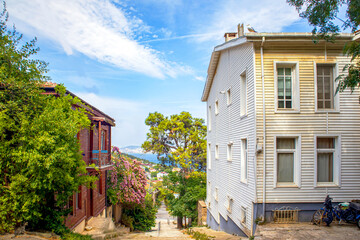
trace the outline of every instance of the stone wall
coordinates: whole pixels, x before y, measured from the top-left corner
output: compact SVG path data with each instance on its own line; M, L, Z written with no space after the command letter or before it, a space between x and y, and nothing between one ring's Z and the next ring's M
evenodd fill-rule
M207 208L205 202L201 200L202 201L198 201L198 225L201 226L206 224L207 216Z

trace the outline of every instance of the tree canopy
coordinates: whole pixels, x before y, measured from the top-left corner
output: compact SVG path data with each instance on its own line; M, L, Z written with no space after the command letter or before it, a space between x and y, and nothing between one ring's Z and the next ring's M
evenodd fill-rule
M312 31L316 39L324 39L327 41L334 41L338 32L350 28L353 33L359 29L360 21L360 0L324 0L320 1L316 0L286 0L291 6L295 6L301 17L307 19L312 26L314 27ZM346 45L344 49L344 53L351 57L351 63L346 65L343 71L348 73L340 75L337 79L339 83L336 91L342 91L349 87L352 91L357 87L359 87L360 81L360 65L359 61L360 47L359 39L354 40ZM346 6L346 19L340 19L338 15L340 8ZM342 25L340 26L336 24L336 20L341 21Z
M47 63L33 58L39 49L35 45L36 39L21 45L23 36L14 29L8 31L7 24L7 13L5 9L0 16L0 170L0 232L11 230L27 221L30 228L36 228L55 229L63 226L64 218L67 214L65 207L69 198L78 190L79 186L93 182L93 178L86 175L86 167L80 151L80 146L76 137L80 129L89 127L90 123L84 108L75 106L81 106L80 100L65 94L66 90L62 85L56 88L58 96L40 94L44 91L40 88L49 78L45 76L47 69Z
M156 112L154 113L150 113L145 122L150 128L147 134L147 140L142 144L142 148L147 152L151 152L157 154L159 159L160 159L162 155L166 155L169 160L181 166L186 171L200 170L204 171L206 168L206 127L203 119L192 117L190 113L186 112L183 112L166 117L160 113Z

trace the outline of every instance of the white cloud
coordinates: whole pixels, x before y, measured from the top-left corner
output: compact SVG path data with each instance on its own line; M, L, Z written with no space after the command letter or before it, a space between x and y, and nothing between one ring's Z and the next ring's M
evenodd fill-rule
M257 32L279 32L285 27L290 25L300 19L295 8L290 6L283 0L276 0L270 1L266 0L252 1L250 2L246 0L229 0L225 2L221 1L219 5L218 10L213 13L210 20L208 18L206 24L202 23L201 33L204 34L195 38L199 42L215 40L218 40L222 38L225 32L237 32L237 24L242 23L251 24ZM196 29L198 32L199 28Z
M202 76L195 76L195 79L199 81L205 82L205 78Z
M142 33L150 33L150 27L145 24L142 20L126 12L117 5L113 4L110 0L58 0L54 1L38 0L13 0L6 3L11 17L22 32L47 38L60 44L66 53L70 55L79 52L89 57L105 63L109 63L115 66L125 69L142 73L156 78L175 77L183 70L178 68L176 63L168 62L160 53L149 47L138 43L135 39L140 39Z
M106 114L115 119L116 126L112 129L112 145L122 146L135 145L139 145L145 140L146 136L147 128L144 122L148 114L148 109L147 103L137 102L124 99L106 97L97 95L93 93L74 93L79 97L97 108Z

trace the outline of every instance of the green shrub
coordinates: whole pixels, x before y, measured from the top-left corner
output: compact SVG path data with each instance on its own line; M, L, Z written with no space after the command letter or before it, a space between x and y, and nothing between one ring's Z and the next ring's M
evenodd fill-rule
M127 212L129 211L126 211L122 214L121 221L125 226L130 228L130 231L133 231L134 230L133 221L134 223L134 218L130 216L127 215Z
M147 194L145 198L145 206L137 206L131 209L127 208L124 209L124 213L122 219L123 224L129 227L130 227L131 231L136 230L143 231L147 231L151 230L151 228L155 226L156 222L155 220L156 218L157 208L153 203L151 196L151 195ZM125 218L125 223L124 220L124 216Z

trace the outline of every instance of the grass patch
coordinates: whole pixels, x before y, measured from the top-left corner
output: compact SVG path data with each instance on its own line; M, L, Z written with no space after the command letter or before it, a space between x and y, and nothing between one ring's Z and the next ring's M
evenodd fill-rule
M66 233L62 235L61 239L64 240L92 240L92 237L88 235L83 235L78 233L70 232L68 233Z
M187 229L186 230L186 234L190 235L193 238L197 240L211 240L216 238L214 236L210 236L204 233L199 232L194 230L190 228L189 228Z

